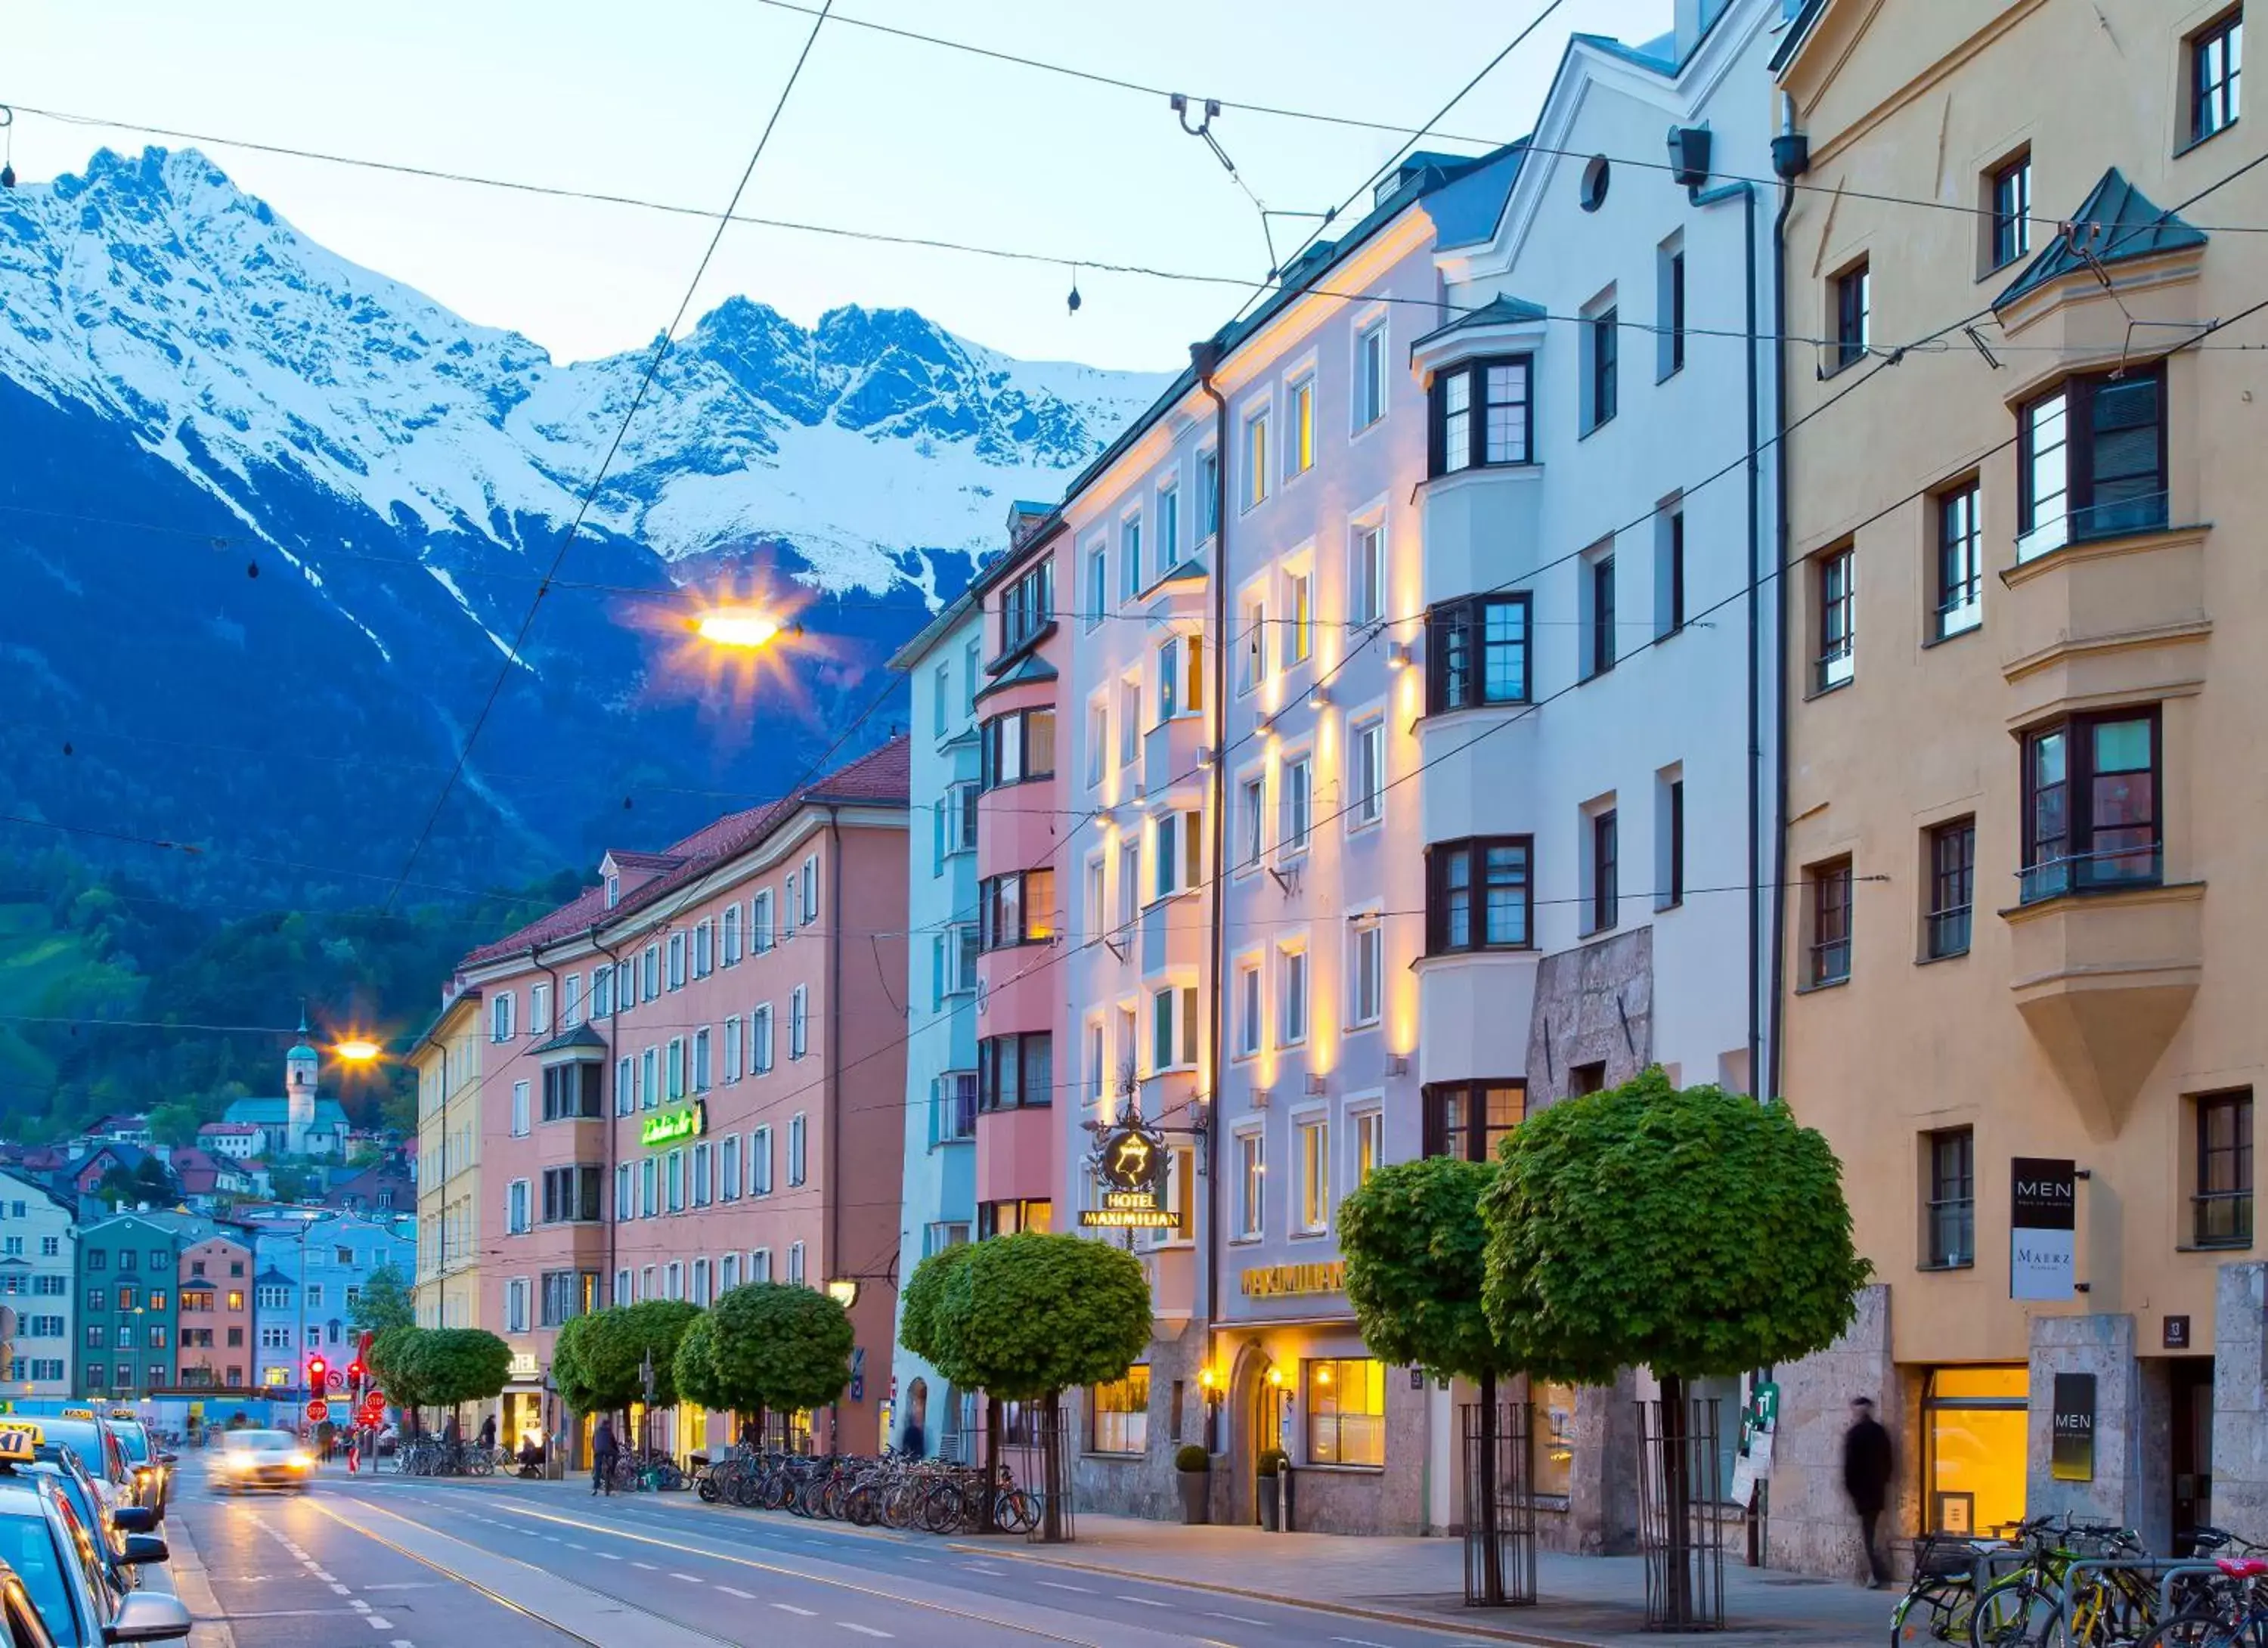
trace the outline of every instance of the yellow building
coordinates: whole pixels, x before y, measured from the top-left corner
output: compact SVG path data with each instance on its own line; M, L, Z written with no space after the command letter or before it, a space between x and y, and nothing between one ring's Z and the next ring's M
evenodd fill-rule
M482 1043L479 991L468 989L451 998L409 1056L418 1078L417 1270L415 1299L417 1322L427 1327L480 1327L478 1226Z
M2251 944L2268 907L2257 828L2268 795L2268 656L2248 627L2268 614L2253 504L2268 415L2268 241L2223 226L2268 224L2267 122L2237 120L2242 9L2223 0L1812 0L1790 24L1773 63L1784 99L1784 264L1787 442L1785 1040L1777 1089L1843 1156L1859 1240L1880 1276L1846 1343L1784 1378L1783 1431L1770 1497L1773 1557L1831 1570L1857 1560L1837 1453L1849 1397L1875 1395L1896 1440L1899 1530L1980 1528L2027 1513L2070 1512L2138 1527L2158 1550L2199 1520L2268 1533L2262 1291L2251 1229L2252 1093L2268 1059L2268 1019Z

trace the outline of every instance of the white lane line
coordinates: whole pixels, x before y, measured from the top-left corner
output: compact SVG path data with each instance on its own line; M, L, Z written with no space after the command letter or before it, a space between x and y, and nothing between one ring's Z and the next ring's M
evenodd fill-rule
M703 1583L701 1579L694 1576L673 1571L668 1576L672 1578L690 1584L698 1585Z
M1035 1584L1043 1587L1087 1594L1093 1594L1093 1588L1067 1583L1042 1580L1037 1580Z
M998 1576L1004 1571L994 1568L986 1567L972 1563L965 1563L961 1564L965 1571Z
M1176 1606L1171 1602L1127 1594L1119 1594L1115 1600L1140 1605L1163 1608ZM1344 1641L1348 1639L1336 1639Z
M594 1553L605 1560L622 1561L622 1557L615 1554L603 1551Z
M1349 1644L1353 1648L1387 1648L1387 1645L1368 1641L1347 1637L1334 1637L1329 1639L1336 1643Z
M1268 1622L1248 1617L1215 1611L1208 1611L1204 1616L1249 1625L1265 1628Z
M343 1584L334 1582L330 1587L337 1595L347 1596L350 1594L350 1588Z
M776 1608L804 1617L815 1617L815 1611L781 1602L775 1602L770 1605Z
M887 1631L850 1622L839 1621L836 1622L842 1628L873 1637L883 1638L890 1637L893 1634Z
M350 1601L350 1608L358 1612L366 1614L371 1611L372 1605L364 1600L356 1599Z
M934 1560L924 1556L909 1556L904 1559L909 1562L927 1565L931 1564Z
M579 1551L587 1551L589 1548L578 1542L571 1541L567 1541L569 1548Z
M714 1587L721 1593L744 1600L755 1600L753 1593L731 1586L719 1584Z
M384 1630L391 1630L394 1627L391 1621L378 1615L366 1615L367 1622L375 1629Z
M630 1562L632 1566L650 1571L659 1571L658 1568L655 1564L634 1559Z
M307 1564L310 1571L315 1578L326 1582L332 1582L335 1576L312 1563Z

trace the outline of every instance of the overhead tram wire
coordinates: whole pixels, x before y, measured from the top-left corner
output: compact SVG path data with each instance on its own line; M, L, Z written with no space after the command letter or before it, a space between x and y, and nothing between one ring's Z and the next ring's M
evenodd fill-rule
M736 210L773 135L835 0L822 0L822 6L785 80L724 214L719 219L672 319L658 340L640 383L606 453L585 489L577 514L556 546L547 577L556 576L579 532L631 424L648 395ZM540 584L481 709L468 729L455 764L428 814L382 907L389 909L461 776L473 748L501 695L548 590Z

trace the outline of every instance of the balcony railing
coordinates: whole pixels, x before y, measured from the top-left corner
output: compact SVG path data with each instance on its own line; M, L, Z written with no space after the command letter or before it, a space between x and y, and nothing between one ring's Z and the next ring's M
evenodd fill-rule
M2194 1219L2194 1247L2242 1248L2250 1247L2252 1233L2252 1191L2248 1189L2202 1192L2191 1196Z
M2064 855L2019 870L2019 903L2029 904L2071 894L2161 885L2162 879L2162 845L2154 842L2146 846L2110 848L2082 854Z

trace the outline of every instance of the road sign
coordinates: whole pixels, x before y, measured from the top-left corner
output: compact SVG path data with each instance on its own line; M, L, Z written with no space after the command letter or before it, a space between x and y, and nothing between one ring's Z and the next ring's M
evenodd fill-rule
M342 1370L333 1367L328 1370L325 1376L325 1385L327 1389L332 1392L336 1392L343 1388L345 1380Z
M328 1419L329 1413L329 1404L322 1398L316 1398L308 1402L306 1408L306 1419L311 1423L320 1423Z

